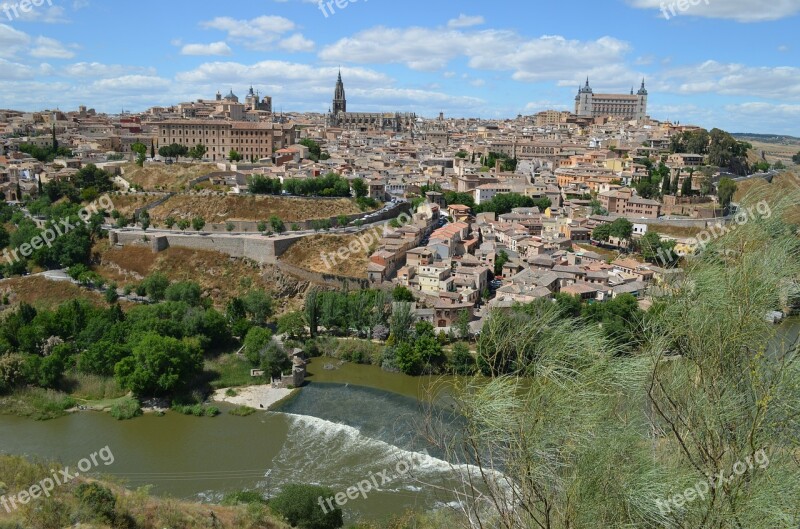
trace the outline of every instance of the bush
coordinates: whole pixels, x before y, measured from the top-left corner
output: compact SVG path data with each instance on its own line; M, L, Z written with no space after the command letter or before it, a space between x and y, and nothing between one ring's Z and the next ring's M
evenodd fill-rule
M252 491L244 490L225 494L222 501L222 505L231 506L242 504L265 504L266 502L263 496L257 491Z
M287 485L278 495L268 503L273 512L283 517L293 526L303 529L338 529L344 526L342 510L334 504L334 509L325 513L318 503L318 498L329 498L335 495L332 490L324 487L308 485Z
M229 414L236 416L243 417L251 415L257 411L256 409L246 406L241 406L229 411Z
M221 412L218 407L210 406L205 406L201 404L187 405L173 404L170 408L174 411L186 415L198 417L214 417L220 414Z
M83 483L78 486L75 492L76 499L78 499L82 509L87 512L91 519L97 519L106 522L111 522L115 517L115 513L116 497L111 490L97 483Z
M131 398L127 398L113 405L110 412L111 416L118 420L128 420L142 415L142 411L138 400Z

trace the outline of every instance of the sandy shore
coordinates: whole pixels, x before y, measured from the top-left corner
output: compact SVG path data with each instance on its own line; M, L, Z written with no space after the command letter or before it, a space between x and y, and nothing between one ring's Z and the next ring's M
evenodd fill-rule
M215 391L211 400L218 402L224 402L242 406L246 406L257 409L268 409L270 406L287 397L295 390L279 388L274 388L269 385L261 385L257 386L253 386L233 388L237 395L232 397L226 396L227 388L222 389Z

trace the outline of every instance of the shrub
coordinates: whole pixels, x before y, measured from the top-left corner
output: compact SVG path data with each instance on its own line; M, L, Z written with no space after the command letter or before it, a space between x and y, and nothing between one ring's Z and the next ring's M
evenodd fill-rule
M236 416L243 417L251 415L257 411L253 408L246 406L241 406L229 411L229 414Z
M283 517L293 526L303 529L337 529L343 526L342 510L334 505L334 509L326 513L320 507L318 501L319 497L328 498L334 496L334 492L330 489L324 487L308 485L287 485L278 495L268 503L273 512Z
M82 483L76 488L75 495L84 511L88 511L87 514L93 519L98 519L105 522L111 522L115 517L115 513L116 497L111 490L97 483L94 482L90 483Z
M263 496L257 491L252 491L244 490L225 494L222 501L222 505L231 506L242 504L265 504L266 502Z
M142 411L138 400L131 398L126 398L113 405L110 412L112 417L118 420L128 420L142 415Z

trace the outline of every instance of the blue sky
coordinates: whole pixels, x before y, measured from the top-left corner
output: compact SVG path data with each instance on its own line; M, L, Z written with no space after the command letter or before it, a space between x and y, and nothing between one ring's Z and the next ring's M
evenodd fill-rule
M213 97L217 90L234 92L243 98L250 85L273 98L276 110L325 112L330 107L337 71L341 67L351 111L412 111L428 116L512 117L551 108L571 109L578 85L588 76L595 92L627 92L645 76L650 96L649 112L653 117L733 131L800 135L800 0L687 0L683 3L657 0L576 0L565 2L390 0L341 0L323 13L317 0L232 0L225 2L170 0L47 0L26 12L10 9L21 0L0 0L0 108L35 110L57 107L70 111L82 103L106 112L137 111L153 106Z

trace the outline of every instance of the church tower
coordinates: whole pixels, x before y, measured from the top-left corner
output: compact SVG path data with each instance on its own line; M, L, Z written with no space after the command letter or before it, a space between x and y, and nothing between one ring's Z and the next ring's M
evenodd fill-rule
M636 113L636 120L644 120L647 116L647 112L648 92L645 86L645 81L643 78L642 82L641 87L637 94L638 98Z
M340 70L339 72L333 102L333 114L336 115L341 112L347 112L347 104L346 100L345 91Z

